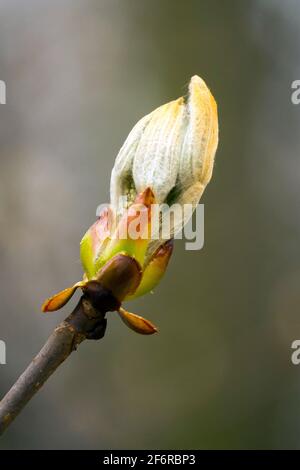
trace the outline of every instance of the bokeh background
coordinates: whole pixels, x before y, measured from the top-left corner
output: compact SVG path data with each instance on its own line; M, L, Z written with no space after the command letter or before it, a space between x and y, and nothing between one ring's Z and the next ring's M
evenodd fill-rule
M300 367L291 364L291 341L300 338L299 240L300 236L299 199L300 107L291 104L291 81L300 78L300 3L296 0L217 0L26 0L2 0L0 4L0 78L7 84L7 105L0 105L0 299L0 338L7 343L7 365L0 366L0 393L4 394L43 344L55 325L66 316L71 307L45 317L38 312L44 298L80 279L79 242L86 229L94 222L97 204L108 201L110 173L115 156L135 121L156 107L183 94L191 75L198 74L206 80L218 101L220 122L220 142L213 179L202 200L205 204L205 247L199 252L187 251L179 239L167 275L155 293L128 305L131 309L152 319L161 330L155 337L140 337L126 328L115 314L110 314L107 334L102 342L85 342L47 383L0 440L1 449L210 448L300 448Z

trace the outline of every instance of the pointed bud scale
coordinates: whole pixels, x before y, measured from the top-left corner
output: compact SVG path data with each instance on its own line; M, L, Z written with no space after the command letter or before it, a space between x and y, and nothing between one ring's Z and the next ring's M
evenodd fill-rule
M85 281L80 281L75 284L71 287L67 288L60 292L49 298L43 303L42 308L41 308L44 313L55 311L61 308L68 302L75 292L77 288L82 287L85 285Z
M153 255L149 262L144 269L142 279L140 284L134 294L127 296L124 300L132 300L136 298L144 295L151 291L158 285L162 278L167 268L171 255L172 255L174 242L173 240L169 240L159 247Z
M117 253L124 252L133 257L139 262L141 266L144 264L144 259L151 235L151 206L156 202L152 191L150 188L146 188L143 192L137 195L132 205L124 213L120 219L116 229L101 256L102 263L104 263Z
M89 229L81 240L80 249L80 255L82 264L86 275L88 279L92 279L100 268L101 264L99 263L100 257L109 239L110 231L113 224L113 214L112 209L108 207L103 210L98 219Z
M129 312L122 308L121 307L118 311L119 315L124 323L131 329L136 332L140 334L146 335L150 335L155 333L158 332L157 328L148 320L142 317L135 314Z

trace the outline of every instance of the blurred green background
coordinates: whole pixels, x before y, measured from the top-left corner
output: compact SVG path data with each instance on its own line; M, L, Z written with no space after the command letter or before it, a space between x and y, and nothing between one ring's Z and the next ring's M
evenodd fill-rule
M94 222L97 204L108 201L110 172L117 152L136 120L161 104L182 95L191 76L197 73L207 81L219 105L220 141L213 178L202 200L205 204L205 245L202 251L185 251L183 241L178 240L167 274L156 292L127 306L155 322L161 330L155 337L142 337L126 329L116 314L110 314L107 335L102 342L85 342L47 383L0 440L1 449L210 448L300 448L300 366L291 365L291 341L300 338L299 195L300 106L291 105L291 81L300 78L300 3L296 0L226 0L46 0L2 0L0 4L0 78L7 84L7 105L0 105L0 239L1 283L0 337L7 343L7 365L0 366L0 391L3 396L42 345L55 325L66 316L71 306L49 316L40 315L40 305L46 297L80 279L79 242L86 229Z

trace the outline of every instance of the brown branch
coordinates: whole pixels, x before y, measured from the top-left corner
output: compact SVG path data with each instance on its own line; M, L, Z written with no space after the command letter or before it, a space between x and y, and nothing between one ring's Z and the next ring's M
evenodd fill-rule
M61 323L57 326L41 350L5 396L0 403L0 436L21 411L24 407L54 372L57 368L77 347L84 339L100 339L105 335L106 325L105 312L115 310L118 303L109 291L103 289L95 283L90 283L89 291L83 295L72 313Z

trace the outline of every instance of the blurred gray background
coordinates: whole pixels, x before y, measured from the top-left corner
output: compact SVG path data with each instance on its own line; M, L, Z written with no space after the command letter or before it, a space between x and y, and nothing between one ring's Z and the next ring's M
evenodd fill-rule
M7 85L7 105L0 105L0 299L0 338L7 343L7 365L0 366L0 391L3 396L43 344L53 327L69 313L71 306L45 317L39 311L44 298L80 279L79 241L94 220L97 204L108 201L110 172L119 149L135 121L161 104L182 95L191 76L197 73L207 81L219 104L220 142L213 178L202 200L205 204L205 247L199 252L185 251L183 241L177 241L174 255L164 280L154 294L133 302L128 307L154 321L161 330L155 337L140 337L126 328L115 314L110 314L107 335L102 342L85 342L48 382L0 440L2 449L209 448L300 448L300 366L291 365L291 341L300 338L299 196L300 106L291 105L291 81L300 78L300 3L296 0L217 0L47 0L2 0L0 4L0 77Z

